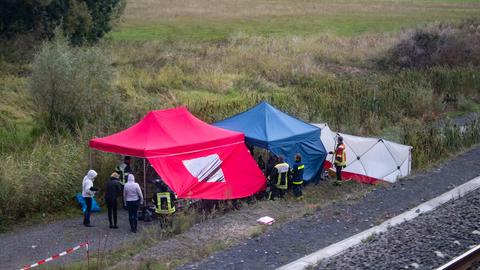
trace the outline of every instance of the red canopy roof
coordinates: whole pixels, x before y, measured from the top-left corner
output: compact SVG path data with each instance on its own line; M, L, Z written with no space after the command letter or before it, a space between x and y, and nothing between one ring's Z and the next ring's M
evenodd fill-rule
M227 130L210 125L200 120L194 116L184 107L171 109L150 111L141 121L129 128L109 136L101 138L93 138L89 143L90 147L103 151L139 157L150 157L181 153L201 150L222 145L241 142L244 140L244 134Z

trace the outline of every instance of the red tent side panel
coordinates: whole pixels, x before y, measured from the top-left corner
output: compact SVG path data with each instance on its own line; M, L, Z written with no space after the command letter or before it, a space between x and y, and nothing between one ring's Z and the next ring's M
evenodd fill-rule
M218 200L233 199L247 197L265 189L266 185L266 180L254 160L250 155L245 145L242 142L199 151L189 152L173 155L168 155L156 157L148 157L149 161L157 172L171 189L176 193L179 198L212 199Z
M361 183L368 184L374 184L378 182L383 180L368 176L360 174L344 171L341 172L342 179L351 179ZM330 161L325 161L324 164L324 169L329 170L335 171L334 167Z

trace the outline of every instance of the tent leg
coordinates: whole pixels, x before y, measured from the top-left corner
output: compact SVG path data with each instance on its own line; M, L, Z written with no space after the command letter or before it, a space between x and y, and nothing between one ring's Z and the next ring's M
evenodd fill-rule
M143 162L143 174L144 190L144 207L146 207L147 196L146 183L146 160L144 157Z
M408 175L412 174L411 173L412 159L412 147L409 152L409 160Z

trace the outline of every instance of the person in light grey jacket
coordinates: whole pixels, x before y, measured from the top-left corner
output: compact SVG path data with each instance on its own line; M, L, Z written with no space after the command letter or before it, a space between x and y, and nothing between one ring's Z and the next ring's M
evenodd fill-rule
M128 180L124 187L123 197L124 199L124 203L128 210L130 227L132 232L136 233L137 231L138 209L140 204L143 204L143 196L139 184L135 182L135 178L133 174L128 174Z
M86 209L84 213L84 219L83 224L87 227L93 227L90 223L90 214L92 206L92 199L96 193L94 192L98 190L93 186L93 180L94 182L96 175L97 177L97 172L94 170L89 170L87 174L83 179L82 184L82 197L83 197L86 204Z

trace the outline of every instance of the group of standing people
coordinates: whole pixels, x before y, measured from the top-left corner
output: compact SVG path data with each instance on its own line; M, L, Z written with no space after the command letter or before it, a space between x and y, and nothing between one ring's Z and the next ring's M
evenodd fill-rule
M143 202L144 198L139 184L135 182L135 178L130 167L130 157L125 157L123 164L117 166L116 171L112 173L107 182L105 192L105 200L108 211L108 217L110 228L114 229L118 229L117 220L118 197L123 197L123 206L127 207L131 232L137 233L138 208ZM89 170L82 183L82 195L85 201L86 207L84 214L84 219L83 224L87 227L92 227L90 220L92 205L92 200L98 188L94 187L93 183L97 175L97 172L93 170Z
M291 185L294 197L298 199L302 199L304 198L302 189L304 180L303 175L305 167L300 154L296 154L294 158L295 161L291 169L283 156L276 157L271 154L266 166L261 156L259 156L257 162L260 168L264 171L268 181L268 187L267 196L269 200L273 200L277 197L283 198L290 185ZM334 156L333 164L335 168L336 178L335 185L341 185L342 177L342 171L346 164L346 147L343 141L343 137L339 136L337 139L337 144L334 150L328 153ZM249 150L253 153L253 149Z
M293 191L293 195L299 200L303 199L303 194L302 189L304 178L303 180L303 175L305 167L302 161L302 158L300 154L296 154L294 158L295 158L295 162L291 169L289 164L285 161L283 156L280 156L277 158L271 156L266 167L265 174L267 175L268 183L267 199L272 200L278 197L284 198L285 194L289 188L289 185L291 185Z

